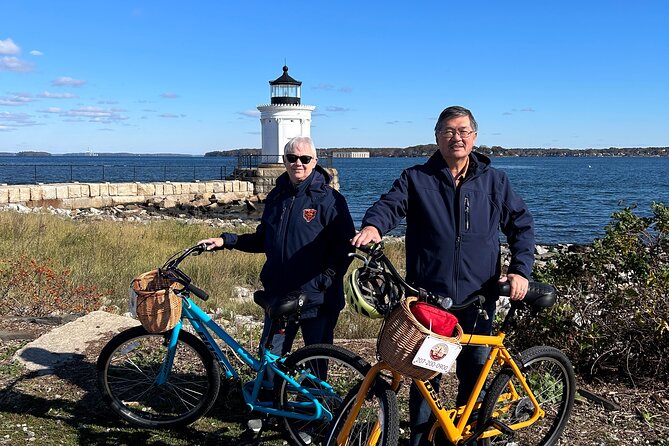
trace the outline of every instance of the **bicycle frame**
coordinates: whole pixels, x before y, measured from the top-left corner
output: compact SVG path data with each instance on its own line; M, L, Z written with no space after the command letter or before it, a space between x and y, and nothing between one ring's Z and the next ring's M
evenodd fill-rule
M281 365L286 358L273 354L264 347L262 358L258 359L241 345L206 313L196 305L186 293L180 291L179 295L183 301L181 319L169 334L168 352L164 360L156 384L161 384L167 381L175 354L180 331L183 327L184 320L188 320L200 338L218 362L224 371L226 378L231 379L240 378L234 367L215 340L214 335L223 341L238 357L245 364L254 370L257 374L254 385L250 392L242 386L242 391L246 404L254 411L276 416L304 420L326 419L329 423L334 416L316 398L320 396L327 396L328 392L335 394L334 389L326 382L309 372L302 371L300 375L296 377L289 375ZM258 397L267 368L271 369L274 373L289 383L292 388L306 398L306 401L291 402L289 406L302 409L313 408L312 414L295 413L289 410L283 410L273 407L273 402L259 402ZM325 390L307 389L299 383L304 377L317 382Z
M413 380L422 396L426 401L437 420L427 437L431 440L440 427L447 440L454 444L474 436L482 438L487 438L503 433L496 428L480 427L469 421L472 412L480 407L479 397L495 363L510 367L514 375L520 382L525 393L530 399L534 408L534 413L528 420L508 426L512 430L517 430L532 424L542 417L544 413L526 380L520 368L502 343L506 335L502 331L496 335L478 335L464 334L459 342L464 346L490 347L490 352L466 404L457 408L448 409L443 406L437 393L431 385L429 381ZM391 385L397 392L402 376L399 372L395 372L384 360L374 364L364 379L355 401L344 425L337 438L337 444L344 445L365 398L374 382L383 371L389 371L392 375ZM520 395L510 381L509 386L509 400L517 399ZM375 444L381 432L377 422L369 443Z

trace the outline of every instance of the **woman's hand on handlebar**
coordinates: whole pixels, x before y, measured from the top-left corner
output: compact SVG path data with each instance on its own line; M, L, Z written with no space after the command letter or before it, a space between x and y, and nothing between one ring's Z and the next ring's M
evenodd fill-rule
M203 239L205 240L201 240L196 244L201 245L205 245L207 251L210 251L223 248L224 244L224 239L220 237L212 237L214 238Z
M500 278L500 282L504 282L508 280L510 287L510 291L509 296L511 300L522 300L525 296L528 290L529 282L526 278L521 275L517 274L510 273L505 277Z
M366 245L370 243L379 243L381 240L381 236L377 228L373 226L365 226L352 238L351 243L354 246L358 247Z

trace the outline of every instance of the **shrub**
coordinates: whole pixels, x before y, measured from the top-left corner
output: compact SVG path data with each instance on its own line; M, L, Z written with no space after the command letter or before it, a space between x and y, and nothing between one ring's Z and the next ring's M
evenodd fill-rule
M525 318L519 321L519 329L515 334L516 344L538 339L564 349L582 376L613 377L626 379L633 383L648 378L669 379L669 359L664 355L669 349L669 232L669 208L662 203L653 203L651 216L646 217L636 214L634 207L627 207L613 213L611 221L606 227L604 237L595 240L590 248L583 253L565 253L557 256L547 263L546 267L535 272L537 280L553 283L558 288L558 304L538 318Z
M103 301L110 295L112 291L99 289L94 285L81 285L72 282L69 269L54 269L49 261L44 263L21 255L18 259L0 260L0 314L18 316L44 316L53 314L84 313L99 309Z

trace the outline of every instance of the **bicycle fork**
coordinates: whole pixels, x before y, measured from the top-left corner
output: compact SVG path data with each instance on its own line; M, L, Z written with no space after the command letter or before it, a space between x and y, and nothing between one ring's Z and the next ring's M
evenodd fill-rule
M171 331L169 341L167 345L167 351L158 374L156 375L155 384L160 386L167 382L173 363L176 351L179 335L182 325L182 320L179 320L175 326Z

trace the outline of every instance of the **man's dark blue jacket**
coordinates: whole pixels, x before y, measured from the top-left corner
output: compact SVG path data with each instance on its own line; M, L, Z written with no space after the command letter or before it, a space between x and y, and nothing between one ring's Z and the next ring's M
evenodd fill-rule
M501 271L499 229L506 235L512 256L508 271L530 278L534 257L534 242L533 219L524 202L512 189L505 173L490 167L490 160L482 154L470 153L469 168L458 189L441 154L438 150L426 163L406 169L393 184L389 192L383 195L365 214L362 225L375 227L384 235L406 217L406 277L409 283L427 290L452 297L455 303L460 303L472 294L479 293L492 296Z
M261 222L254 233L239 235L223 232L224 247L249 252L266 253L266 259L260 277L266 292L277 295L296 290L306 291L309 300L301 312L303 318L315 315L318 307L323 304L337 312L344 307L342 278L351 260L347 254L352 251L350 240L356 232L344 197L328 185L330 178L326 171L317 165L309 177L296 186L291 183L287 172L281 175L267 197Z

